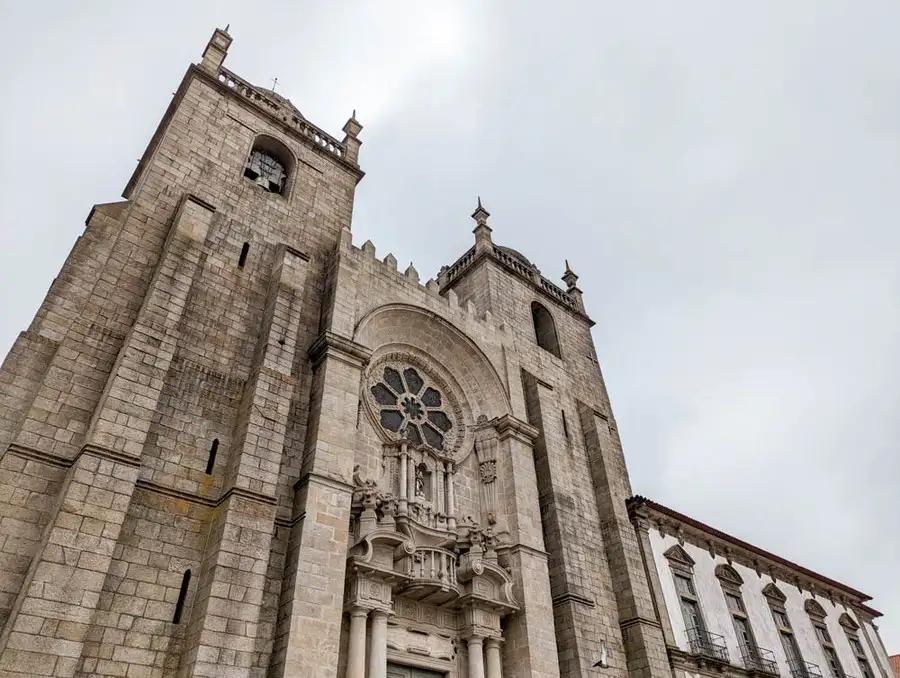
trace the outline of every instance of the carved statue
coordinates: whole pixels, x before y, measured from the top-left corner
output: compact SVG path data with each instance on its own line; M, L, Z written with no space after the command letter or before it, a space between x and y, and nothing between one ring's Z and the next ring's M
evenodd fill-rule
M424 498L425 496L424 473L422 467L417 466L415 470L415 491L416 497Z
M358 488L374 488L376 485L376 481L371 479L363 480L360 474L360 468L359 464L355 464L353 468L353 473L352 478L354 486Z

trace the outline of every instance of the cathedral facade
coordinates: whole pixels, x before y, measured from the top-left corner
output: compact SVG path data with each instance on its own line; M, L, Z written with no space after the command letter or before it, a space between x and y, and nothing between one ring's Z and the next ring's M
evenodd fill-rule
M350 234L355 186L361 181L359 123L351 116L339 141L308 121L288 99L241 79L223 65L232 37L216 29L199 64L191 65L119 202L97 205L29 328L21 333L0 370L0 676L200 676L236 678L486 678L614 676L672 678L670 631L660 614L621 449L575 273L567 267L560 286L548 280L523 254L494 242L488 211L479 202L473 216L473 246L428 281Z

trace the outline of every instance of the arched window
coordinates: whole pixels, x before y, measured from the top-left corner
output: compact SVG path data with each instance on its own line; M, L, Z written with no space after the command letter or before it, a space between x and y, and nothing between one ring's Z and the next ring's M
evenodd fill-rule
M537 343L540 347L556 356L557 358L561 358L557 332L553 318L548 309L538 302L534 301L531 306L532 316Z
M255 141L251 152L245 165L244 176L263 188L270 192L284 195L287 188L287 181L290 173L293 168L293 156L284 144L268 136L259 136Z

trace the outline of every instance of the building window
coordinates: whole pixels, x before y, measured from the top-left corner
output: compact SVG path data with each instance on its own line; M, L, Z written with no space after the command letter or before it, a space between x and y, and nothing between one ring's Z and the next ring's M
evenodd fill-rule
M177 624L181 623L183 613L191 577L191 570L189 569L184 573L175 609L173 616L172 623Z
M726 662L729 660L723 636L711 633L707 630L693 580L692 570L694 561L681 546L674 545L664 554L669 562L684 621L690 653Z
M773 652L769 650L758 647L743 600L741 590L743 580L739 573L731 565L722 563L716 567L715 573L723 592L738 642L744 666L749 670L761 671L765 673L777 675L778 671Z
M874 674L858 635L859 626L849 614L843 613L839 619L839 622L843 628L851 648L857 659L863 678L875 678Z
M282 143L270 137L260 136L255 140L254 145L245 165L244 176L257 185L270 192L284 195L287 187L287 181L292 165L292 155Z
M531 305L532 317L537 343L540 347L556 356L561 359L561 355L555 323L551 314L547 308L535 300Z
M821 673L817 665L805 661L801 653L785 608L786 596L775 585L770 583L764 588L763 593L766 597L774 620L787 661L789 669L793 678L822 678Z
M429 377L412 366L385 366L379 380L371 386L370 393L379 413L380 424L385 429L405 439L415 446L426 446L439 452L444 450L446 437L454 426L445 404L443 395Z
M831 678L845 678L845 674L825 623L826 612L818 602L811 598L806 600L804 607L809 617L815 631L817 639L823 651L830 674Z

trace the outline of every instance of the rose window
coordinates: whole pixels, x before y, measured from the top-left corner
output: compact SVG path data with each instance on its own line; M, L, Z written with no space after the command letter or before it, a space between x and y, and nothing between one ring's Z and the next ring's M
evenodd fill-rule
M415 445L425 445L437 451L444 451L446 437L453 427L453 423L445 411L444 398L434 385L429 384L419 371L413 367L397 368L386 365L380 378L372 385L370 390L375 402L379 421L385 429L399 436L404 436Z

